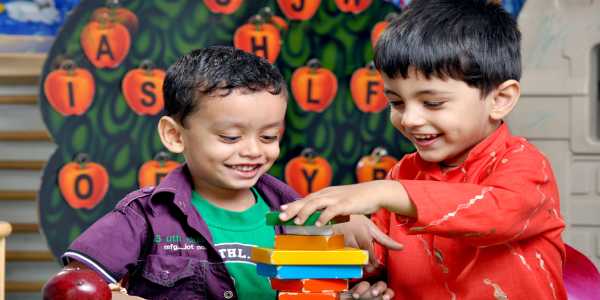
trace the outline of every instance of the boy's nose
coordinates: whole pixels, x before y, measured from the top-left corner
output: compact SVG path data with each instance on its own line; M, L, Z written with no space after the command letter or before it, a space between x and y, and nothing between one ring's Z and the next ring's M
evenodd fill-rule
M241 151L240 150L240 155L247 157L255 157L260 156L260 148L259 141L255 139L248 139L243 145Z
M403 127L413 127L420 126L424 124L424 119L420 111L414 108L410 109L407 108L407 109L402 113L400 122Z

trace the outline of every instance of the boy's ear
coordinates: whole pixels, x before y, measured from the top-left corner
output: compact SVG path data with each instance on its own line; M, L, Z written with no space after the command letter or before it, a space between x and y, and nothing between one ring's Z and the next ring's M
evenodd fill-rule
M179 123L172 118L168 116L164 116L159 120L158 127L158 132L161 140L163 144L170 152L177 153L182 153L184 149L184 144L182 134L183 129Z
M494 120L498 121L503 119L510 113L517 103L519 99L520 95L520 83L513 79L502 82L496 89L492 94L493 99L491 112L490 117Z

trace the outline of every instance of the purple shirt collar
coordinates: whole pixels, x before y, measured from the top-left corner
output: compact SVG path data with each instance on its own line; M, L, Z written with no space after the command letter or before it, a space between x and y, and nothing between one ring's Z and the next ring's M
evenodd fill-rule
M168 209L169 206L159 202L166 201L173 202L176 207L178 207L183 214L188 217L188 221L192 221L189 225L206 237L210 237L207 226L203 219L199 218L189 218L190 215L197 213L191 202L192 187L193 179L186 163L175 169L162 179L158 186L152 192L149 204L149 212L154 217ZM291 202L299 198L299 195L288 186L271 175L265 174L259 178L255 186L259 193L261 193L266 203L274 210L278 210L282 204Z

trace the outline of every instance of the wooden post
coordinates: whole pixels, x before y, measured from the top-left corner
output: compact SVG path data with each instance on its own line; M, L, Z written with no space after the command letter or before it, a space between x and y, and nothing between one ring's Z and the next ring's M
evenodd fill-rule
M5 247L6 243L5 238L10 234L12 229L10 224L6 222L0 221L0 300L5 300Z

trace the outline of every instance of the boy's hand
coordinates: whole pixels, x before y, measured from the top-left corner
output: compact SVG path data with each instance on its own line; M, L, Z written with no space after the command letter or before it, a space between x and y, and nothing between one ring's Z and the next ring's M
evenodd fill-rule
M366 281L362 281L354 286L350 291L353 299L379 299L388 300L393 298L394 294L393 290L389 289L384 281L380 281L372 285Z
M415 215L415 209L402 185L398 182L390 180L377 180L363 183L350 185L329 187L317 192L308 195L304 198L288 204L281 206L282 212L279 219L286 221L295 217L294 222L297 224L303 224L310 215L317 210L323 210L315 225L318 226L325 224L334 217L338 215L365 214L371 214L383 207L400 214L410 216Z
M393 250L402 250L403 246L388 236L377 227L370 219L363 215L351 215L349 222L337 224L333 226L335 233L344 235L345 243L346 246L368 250L369 254L369 264L364 268L368 272L372 272L380 265L375 254L373 246L373 240L375 240L383 246Z

